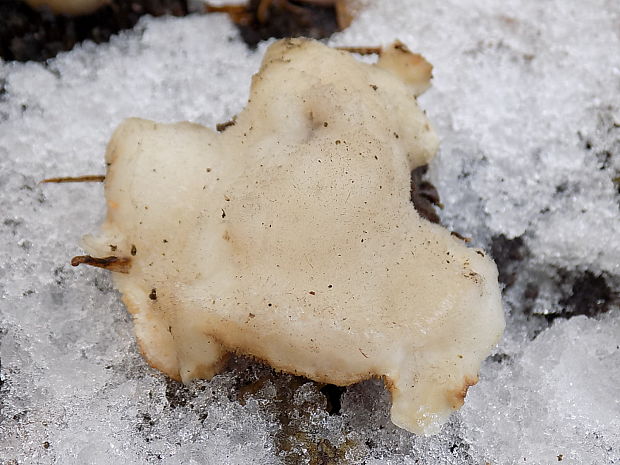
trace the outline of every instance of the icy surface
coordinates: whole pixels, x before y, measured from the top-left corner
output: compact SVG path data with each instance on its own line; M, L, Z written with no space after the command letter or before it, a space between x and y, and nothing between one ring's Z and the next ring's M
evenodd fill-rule
M495 252L505 285L508 331L496 354L485 364L479 385L472 389L465 406L437 437L418 437L393 427L388 419L388 396L377 380L350 387L342 396L339 413L320 385L269 370L247 360L232 360L227 371L208 382L179 386L148 367L137 352L130 322L108 275L100 270L71 268L68 263L83 233L94 230L105 212L100 184L39 185L44 177L104 173L103 150L113 128L125 117L138 116L163 121L189 120L213 126L228 119L243 107L252 73L257 69L264 47L249 53L225 16L148 19L106 45L85 45L44 65L0 63L0 422L0 463L201 463L346 463L389 464L620 463L619 409L620 314L617 309L620 274L620 221L618 216L620 160L620 3L609 0L577 1L522 2L436 1L372 1L348 30L331 40L333 44L370 45L401 39L435 64L434 86L421 100L442 138L442 148L429 173L445 204L441 219L450 227Z
M579 464L592 463L616 463L620 458L620 400L618 396L620 381L620 316L617 312L599 320L578 316L569 320L559 321L529 344L517 358L507 360L501 365L490 362L484 380L471 391L462 414L463 422L467 425L466 438L476 453L492 463L551 463L557 461Z

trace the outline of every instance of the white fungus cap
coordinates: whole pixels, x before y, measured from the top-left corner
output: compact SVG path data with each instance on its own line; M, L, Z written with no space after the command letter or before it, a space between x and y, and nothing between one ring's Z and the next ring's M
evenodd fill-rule
M233 125L220 133L192 123L163 124L132 118L120 125L108 145L106 187L108 215L99 236L85 239L90 254L100 257L115 255L130 263L125 273L115 273L115 280L134 319L136 334L145 357L154 366L177 380L214 376L229 352L251 355L278 369L328 383L346 385L373 377L382 377L392 394L392 422L417 433L433 433L463 401L468 387L476 383L480 364L500 337L505 326L495 264L479 249L470 248L444 228L421 218L410 201L410 170L427 163L437 151L438 140L416 98L429 82L431 65L398 43L388 47L376 65L357 62L351 55L308 40L281 40L270 46L260 70L253 78L250 100Z

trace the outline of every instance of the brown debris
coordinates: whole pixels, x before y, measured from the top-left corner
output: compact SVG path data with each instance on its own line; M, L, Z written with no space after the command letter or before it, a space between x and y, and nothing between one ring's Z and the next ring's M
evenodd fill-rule
M466 237L455 231L453 231L452 230L451 235L467 243L470 243L472 238ZM478 251L477 252L475 252L484 257L484 254Z
M250 13L248 11L248 6L240 4L222 5L221 6L211 5L209 3L205 3L204 10L205 13L224 13L228 15L232 21L236 24L249 24L252 18Z
M326 38L350 25L352 18L343 0L250 0L246 5L230 5L216 6L206 3L204 9L205 13L226 13L238 28L244 41L249 46L253 48L261 41L271 38L298 37L307 37L317 39Z
M237 399L241 405L245 405L248 398L253 396L257 393L264 387L266 383L270 381L273 375L272 373L269 373L248 384L241 385L237 391Z
M423 179L428 169L428 165L423 165L413 170L411 174L411 200L419 214L424 218L433 223L440 224L440 219L434 207L443 207L440 201L438 192L432 183Z
M120 273L128 273L131 266L131 260L128 258L112 256L102 258L98 258L87 255L82 256L76 256L72 258L71 263L72 266L77 266L81 264L97 267Z
M216 124L216 129L218 132L222 132L228 128L228 127L233 126L236 124L236 117L235 115L232 119L226 122Z
M381 47L363 46L356 47L354 46L343 46L341 47L335 47L337 50L346 51L350 53L353 53L361 55L371 55L373 54L380 55L382 50Z

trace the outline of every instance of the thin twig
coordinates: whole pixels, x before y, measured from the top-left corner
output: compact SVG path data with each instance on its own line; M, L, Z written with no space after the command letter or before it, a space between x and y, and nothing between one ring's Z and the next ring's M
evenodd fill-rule
M356 47L343 46L339 47L334 47L338 50L345 51L362 55L368 55L375 54L380 55L382 50L381 47L369 47L371 46L366 47L362 46L363 47Z
M122 257L111 256L102 258L93 257L89 255L77 256L72 258L71 263L72 266L77 266L81 264L107 269L111 271L123 273L128 273L131 265L131 259Z
M85 176L71 177L58 177L45 179L40 182L42 183L61 183L84 182L103 182L105 179L105 175L83 175Z

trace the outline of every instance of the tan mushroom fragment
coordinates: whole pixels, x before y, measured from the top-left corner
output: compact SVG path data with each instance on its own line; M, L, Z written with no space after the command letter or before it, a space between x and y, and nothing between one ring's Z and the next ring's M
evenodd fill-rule
M193 123L163 124L132 118L119 125L109 144L106 159L109 166L105 183L108 215L99 235L84 238L88 251L95 257L117 256L130 261L130 268L113 276L134 319L136 335L143 353L151 365L175 379L209 378L218 372L228 352L250 355L275 368L326 383L346 385L373 377L383 377L392 395L392 419L395 424L416 433L435 433L451 412L461 406L468 387L476 382L480 364L498 340L504 327L496 267L481 250L469 248L443 228L420 218L410 201L409 171L431 160L439 143L415 97L428 86L431 65L398 43L386 48L376 66L358 62L350 54L307 40L281 40L269 47L259 72L254 76L248 105L221 134Z

